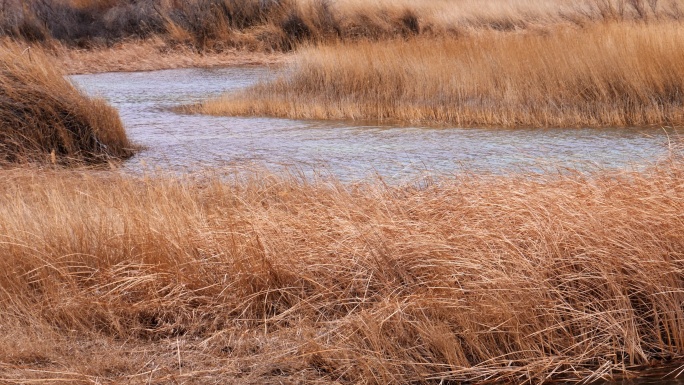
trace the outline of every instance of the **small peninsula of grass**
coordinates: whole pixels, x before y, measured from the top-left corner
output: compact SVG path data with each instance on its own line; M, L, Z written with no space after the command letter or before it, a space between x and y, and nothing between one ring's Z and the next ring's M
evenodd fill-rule
M312 47L300 51L291 67L279 78L187 109L191 111L217 115L258 115L312 119L345 119L402 121L423 124L445 124L459 126L537 127L684 126L684 34L684 24L677 22L638 23L619 22L595 25L585 28L558 28L543 32L483 32L458 38L420 38L379 42L362 42Z

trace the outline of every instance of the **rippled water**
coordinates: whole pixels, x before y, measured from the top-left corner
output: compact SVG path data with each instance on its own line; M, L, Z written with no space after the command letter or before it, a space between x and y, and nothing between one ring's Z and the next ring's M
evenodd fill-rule
M448 174L465 170L476 172L503 173L514 171L537 171L541 169L602 167L607 168L633 168L664 157L668 150L668 136L663 129L478 129L377 126L353 122L308 121L265 118L216 117L175 114L170 107L199 101L229 91L245 87L273 75L273 69L250 67L217 69L187 69L132 73L112 73L73 76L72 80L88 93L104 97L119 110L130 137L148 148L128 162L126 167L133 170L148 166L182 170L210 166L253 164L269 166L295 166L305 171L320 170L332 173L345 180L363 178L376 173L391 179L412 178L424 172Z

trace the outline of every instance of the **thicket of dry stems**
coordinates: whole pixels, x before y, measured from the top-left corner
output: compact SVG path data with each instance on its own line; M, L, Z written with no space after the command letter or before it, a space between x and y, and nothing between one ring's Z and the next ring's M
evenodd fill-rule
M23 49L14 44L0 43L0 163L101 163L132 156L134 149L127 137L117 112L102 100L88 98L71 84L40 50Z
M34 380L131 383L260 383L271 381L321 383L439 383L443 381L542 381L552 378L588 379L620 373L633 366L682 358L684 351L684 174L679 160L642 173L520 177L458 177L396 188L373 182L353 185L255 173L244 176L196 175L189 177L102 175L72 172L3 171L0 177L0 378L4 381Z
M72 47L96 47L133 39L143 39L155 36L163 38L171 49L179 45L193 47L200 51L217 51L237 47L258 50L290 50L305 42L355 41L361 39L377 40L403 36L455 36L478 30L514 31L542 28L561 24L580 26L602 21L631 20L647 21L680 20L684 14L684 3L680 0L585 0L569 2L560 0L421 0L414 1L360 0L133 0L0 0L0 34L30 41L51 42L58 41Z
M416 39L319 46L301 50L292 65L279 79L196 106L190 110L219 115L269 115L293 118L387 120L466 126L513 126L542 127L684 125L684 25L678 22L665 22L652 24L619 22L596 25L582 29L557 27L546 33L485 32L456 39Z

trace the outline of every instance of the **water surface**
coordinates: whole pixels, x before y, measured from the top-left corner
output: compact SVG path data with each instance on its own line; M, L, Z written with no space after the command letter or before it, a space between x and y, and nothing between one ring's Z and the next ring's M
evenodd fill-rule
M663 129L489 129L437 128L406 126L396 127L344 121L308 121L266 118L217 117L177 114L171 111L172 107L199 101L248 86L275 75L273 70L261 67L241 67L220 69L186 69L131 73L112 73L71 76L72 80L88 93L103 97L118 109L130 137L147 148L127 163L126 168L133 170L150 167L179 170L249 164L269 167L294 166L305 171L320 170L331 173L345 180L358 179L376 174L395 180L409 179L424 173L450 174L466 170L471 172L506 173L513 171L537 172L543 169L574 168L586 169L594 167L616 169L637 168L664 157L668 151L668 136Z

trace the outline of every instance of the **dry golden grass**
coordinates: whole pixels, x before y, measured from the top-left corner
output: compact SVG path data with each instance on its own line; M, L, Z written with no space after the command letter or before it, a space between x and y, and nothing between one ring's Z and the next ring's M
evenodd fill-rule
M59 70L55 68L48 57L38 51L27 48L23 50L17 45L0 42L0 163L99 163L131 156L134 151L127 138L117 112L102 100L88 98L67 81Z
M237 66L254 65L268 65L279 66L291 60L293 56L280 52L263 52L232 49L219 52L207 52L199 53L195 50L179 47L168 51L166 43L157 38L140 41L132 41L116 44L111 47L101 48L93 50L79 50L61 46L53 46L49 51L66 73L71 74L130 71L148 71L181 68L203 68Z
M486 382L500 380L542 382L553 378L590 379L622 373L637 365L684 357L684 167L678 160L643 173L518 177L460 177L393 188L378 181L352 185L326 180L308 182L296 177L241 173L237 176L203 175L176 177L12 170L0 174L0 382L143 383L440 383L452 381Z
M0 34L30 41L49 42L55 40L77 47L100 47L129 39L162 37L170 47L185 46L204 52L220 51L233 48L272 51L292 50L304 42L329 42L368 39L374 40L419 35L436 36L452 36L475 30L515 31L565 25L583 26L597 22L621 20L638 20L644 22L658 22L666 20L681 20L684 13L684 2L679 0L583 0L570 2L561 0L398 0L338 0L192 0L182 1L160 0L36 0L32 1L4 0L0 4Z
M308 44L351 42L362 40L376 41L417 36L427 37L455 37L489 31L513 32L528 31L546 32L569 27L583 28L608 22L635 22L657 24L683 20L684 0L584 0L571 2L560 0L371 0L367 1L353 0L199 0L181 1L159 0L37 0L33 1L1 0L0 5L0 35L51 48L73 72L92 72L116 70L144 70L193 66L231 65L238 63L271 63L279 58L277 53L289 52Z
M583 0L571 2L556 0L371 0L345 0L331 3L332 13L343 26L348 36L365 31L378 30L378 26L385 26L384 30L391 30L391 21L412 16L416 18L419 33L434 35L451 36L479 30L518 31L568 25L585 26L594 22L639 20L650 21L680 19L684 3L677 0L668 2L636 0ZM301 0L300 4L316 4L316 0Z
M547 33L481 33L456 39L416 39L387 42L365 42L308 48L299 52L293 65L279 79L196 106L190 110L219 115L269 115L294 118L396 120L433 124L438 123L467 126L609 126L684 125L684 25L678 23L638 24L622 22L598 25L585 29L559 28Z
M131 176L117 173L22 169L0 170L0 383L355 383L544 382L552 379L587 380L624 373L637 366L684 359L684 164L675 159L642 173L488 177L462 176L395 187L376 181L354 184L257 173ZM392 41L387 48L369 42L305 50L289 76L228 101L245 113L270 113L290 116L395 119L466 124L529 125L615 125L681 123L682 29L664 7L641 16L636 8L607 7L621 2L604 2L566 23L581 25L587 20L638 19L644 23L545 29L548 25L521 34L490 31L518 31L520 23L499 23L511 14L491 6L476 11L474 2L460 2L475 12L496 14L477 32L460 39ZM0 122L10 121L11 160L46 160L52 150L66 160L93 150L71 144L89 143L128 152L116 115L101 102L87 101L38 55L9 50L0 55L0 104ZM296 40L312 25L304 12L286 23L224 28L186 34L188 24L166 20L189 45L216 47L211 39L249 29L241 39L289 31ZM414 31L413 10L371 14L375 19L349 36L372 39ZM80 0L72 4L81 12L109 11L123 2ZM112 130L86 129L77 118L100 123ZM349 1L344 13L370 9ZM367 29L389 20L401 21L385 29ZM528 5L544 15L547 1ZM436 18L443 3L431 3ZM103 159L100 152L86 158Z

